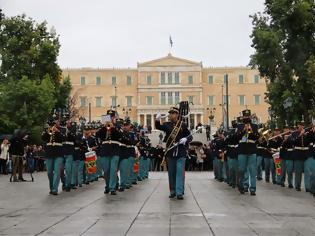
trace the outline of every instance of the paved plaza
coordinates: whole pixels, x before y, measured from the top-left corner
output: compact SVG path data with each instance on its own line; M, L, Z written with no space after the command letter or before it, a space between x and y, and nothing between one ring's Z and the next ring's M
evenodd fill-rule
M177 200L169 200L167 173L150 173L150 179L141 182L129 190L114 196L103 194L104 185L102 180L69 193L62 192L57 196L48 195L48 185L46 173L35 173L35 182L15 183L9 183L7 176L0 176L0 235L138 235L181 235L215 235L220 236L233 235L315 235L315 217L314 198L308 194L262 182L258 183L257 196L241 195L226 185L213 180L212 172L192 172L186 174L185 199L181 201Z

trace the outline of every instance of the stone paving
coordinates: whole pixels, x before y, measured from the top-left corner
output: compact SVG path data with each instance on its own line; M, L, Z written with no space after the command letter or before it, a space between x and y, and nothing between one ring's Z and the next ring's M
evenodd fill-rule
M0 176L0 235L138 235L181 235L223 235L243 235L315 235L315 202L313 197L307 193L277 186L263 182L258 182L257 196L242 195L225 184L213 180L212 172L192 172L186 174L185 199L181 201L177 200L169 200L167 176L165 172L150 173L150 179L141 182L133 188L115 196L103 195L104 181L99 181L69 193L62 192L57 196L48 195L48 181L45 173L34 174L35 182L15 183L9 183L7 176Z

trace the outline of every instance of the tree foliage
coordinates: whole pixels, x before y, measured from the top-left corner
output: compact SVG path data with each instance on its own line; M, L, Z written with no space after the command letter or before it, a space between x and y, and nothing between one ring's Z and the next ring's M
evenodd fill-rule
M313 0L265 0L265 12L252 15L253 30L251 35L252 41L252 46L256 51L251 57L250 65L257 67L261 74L266 78L267 84L267 102L270 104L271 108L279 118L280 122L283 124L285 119L290 119L291 123L295 120L300 120L303 114L306 121L310 121L310 115L314 113L315 88L314 67L315 43L315 4ZM289 109L285 109L284 104L285 100L289 97L293 99L293 105Z
M6 17L0 11L0 54L1 58L0 75L0 132L9 133L18 128L26 128L32 133L37 133L43 126L53 108L67 108L69 97L71 90L71 83L69 77L63 79L60 67L57 62L57 58L59 54L60 45L58 37L53 29L48 30L47 22L38 23L24 15L11 17Z

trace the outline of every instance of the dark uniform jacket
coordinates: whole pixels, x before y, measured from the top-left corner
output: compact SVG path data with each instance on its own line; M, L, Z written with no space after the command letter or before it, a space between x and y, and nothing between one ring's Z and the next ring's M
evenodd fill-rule
M190 131L188 129L186 124L184 122L176 138L174 143L175 143L179 142L180 139L188 136L187 141L185 145L179 145L166 153L166 156L169 157L187 157L187 150L189 142L193 141L192 140L192 136L189 136L190 135ZM156 130L157 129L163 131L166 133L164 140L165 143L166 141L172 132L173 129L176 124L177 123L171 122L166 122L162 124L161 125L160 121L156 120L155 123Z
M23 156L24 154L24 149L26 146L26 140L25 140L20 136L14 136L10 141L9 153L12 155Z
M235 132L231 132L226 138L225 140L226 146L226 156L232 159L237 159L238 154L237 149L238 151L238 144L239 142L237 136Z
M239 141L238 152L240 154L256 154L257 152L257 150L256 143L259 137L258 128L259 127L255 124L251 124L252 130L252 132L248 133L245 132L247 131L244 131L245 124L239 124L237 130L237 136Z
M121 140L122 139L120 131L115 127L107 128L108 127L103 127L97 131L96 136L99 140L101 144L100 151L100 156L102 157L115 156L119 156L120 152L120 148Z
M305 160L310 156L310 152L309 147L311 143L311 137L310 133L305 133L304 135L300 135L300 133L299 131L295 131L292 135L294 142L294 150L293 159L296 160L300 160L304 161Z
M75 134L68 132L70 133L66 133L64 142L63 143L63 147L64 155L74 155L75 147Z
M63 157L64 155L64 151L62 143L63 143L64 139L64 136L61 132L57 131L53 133L55 134L50 135L46 130L42 135L42 140L46 143L44 147L46 155L46 158L50 158Z

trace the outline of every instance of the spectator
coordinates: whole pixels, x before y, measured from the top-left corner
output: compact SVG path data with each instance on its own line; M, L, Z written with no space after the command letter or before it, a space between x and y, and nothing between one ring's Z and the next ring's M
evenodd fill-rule
M9 142L7 138L5 138L2 143L1 146L0 163L0 173L7 175L7 168L6 168L8 160L9 160Z

